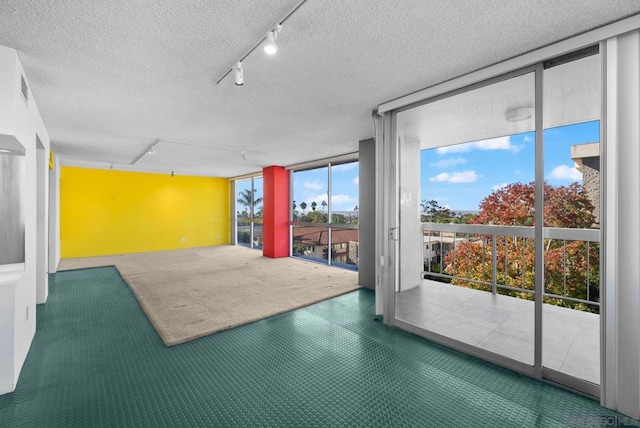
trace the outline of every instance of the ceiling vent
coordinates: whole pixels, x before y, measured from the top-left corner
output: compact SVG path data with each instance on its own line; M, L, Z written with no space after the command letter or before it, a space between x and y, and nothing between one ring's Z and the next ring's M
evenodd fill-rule
M27 101L27 104L29 100L28 93L29 93L26 81L23 75L21 75L21 93L26 103Z

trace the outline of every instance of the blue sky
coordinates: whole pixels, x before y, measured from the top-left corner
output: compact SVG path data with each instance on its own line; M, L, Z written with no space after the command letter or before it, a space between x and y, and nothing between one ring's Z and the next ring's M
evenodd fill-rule
M434 149L421 151L421 200L429 200L433 199L455 211L477 211L480 201L494 190L507 184L519 182L526 183L534 181L534 146L535 132L526 133ZM570 156L571 145L599 141L599 121L589 122L544 130L544 160L545 180L552 185L566 185L574 181L581 181L581 174L575 168Z
M421 151L421 200L435 200L455 211L477 211L480 201L494 190L509 183L534 181L534 132ZM599 141L599 121L595 121L544 130L545 178L548 183L554 185L564 185L581 180L581 174L576 170L570 156L571 145ZM332 211L353 212L354 206L359 205L358 194L359 166L358 162L332 166ZM312 200L318 204L318 210L322 210L321 201L328 201L328 167L293 173L294 199L298 207L302 201L307 202L309 212ZM262 182L260 178L256 181L257 197L262 196ZM237 191L250 186L250 181L237 182Z
M342 211L353 212L354 207L359 205L359 162L352 162L331 167L331 171L332 195L331 194L332 212ZM311 170L295 172L293 176L294 186L294 199L298 207L302 201L306 202L308 206L307 211L309 211L311 202L315 201L318 205L318 210L322 210L321 203L324 200L330 202L327 195L328 187L328 168L325 167Z

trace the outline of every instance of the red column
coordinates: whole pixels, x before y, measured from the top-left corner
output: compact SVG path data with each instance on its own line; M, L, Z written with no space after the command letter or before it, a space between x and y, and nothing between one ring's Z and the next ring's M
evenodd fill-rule
M263 168L263 256L274 258L289 257L289 209L290 199L289 192L290 188L289 177L289 172L282 167L276 166Z

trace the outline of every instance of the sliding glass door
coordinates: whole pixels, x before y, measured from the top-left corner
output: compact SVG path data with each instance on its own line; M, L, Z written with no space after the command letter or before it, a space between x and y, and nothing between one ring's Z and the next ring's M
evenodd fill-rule
M396 320L417 326L441 337L484 350L533 367L535 338L534 304L536 293L534 269L535 157L535 71L527 72L398 113L397 119L401 153L406 149L402 140L419 140L420 175L419 180L420 204L413 221L420 222L418 249L422 255L422 279L416 287L411 288L401 282L395 301ZM416 179L400 171L400 182ZM400 257L411 251L400 242Z
M437 341L539 378L547 378L593 395L599 394L599 259L599 143L600 95L599 55L597 47L529 67L395 112L398 234L390 233L390 240L397 239L398 256L395 292L393 296L393 323Z

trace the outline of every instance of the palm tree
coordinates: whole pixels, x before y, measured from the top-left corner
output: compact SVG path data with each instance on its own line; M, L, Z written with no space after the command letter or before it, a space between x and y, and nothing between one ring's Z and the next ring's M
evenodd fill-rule
M311 207L313 211L315 211L317 206L317 204L314 200L311 204Z
M255 208L258 204L262 203L263 197L255 198L255 193L258 189L254 189L253 192L249 189L245 189L238 194L237 203L245 207L248 212L253 213Z
M302 208L303 214L304 216L305 211L307 207L307 206L306 202L302 202L300 205L301 210Z
M327 203L324 199L321 203L322 207L322 211L324 214L325 208L327 205Z

